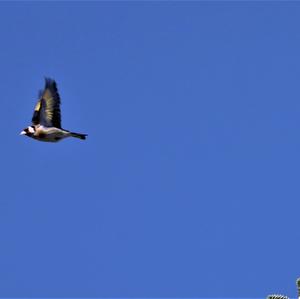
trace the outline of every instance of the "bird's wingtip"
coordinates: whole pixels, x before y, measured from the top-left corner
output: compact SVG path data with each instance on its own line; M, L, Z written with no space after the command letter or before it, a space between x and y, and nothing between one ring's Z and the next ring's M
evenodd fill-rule
M49 77L45 76L44 75L45 85L47 87L53 84L56 84L56 81L53 79Z

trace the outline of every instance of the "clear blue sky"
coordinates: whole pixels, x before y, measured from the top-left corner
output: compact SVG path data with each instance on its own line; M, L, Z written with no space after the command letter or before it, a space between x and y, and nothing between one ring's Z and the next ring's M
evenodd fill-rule
M155 2L17 2L0 4L1 117L0 262L0 297L262 297L275 292L296 296L295 280L299 275L300 229L299 225L300 191L300 2ZM90 134L87 141L69 139L57 144L41 143L17 134L30 123L39 88L44 86L44 76L50 76L57 81L62 101L62 124L64 128Z

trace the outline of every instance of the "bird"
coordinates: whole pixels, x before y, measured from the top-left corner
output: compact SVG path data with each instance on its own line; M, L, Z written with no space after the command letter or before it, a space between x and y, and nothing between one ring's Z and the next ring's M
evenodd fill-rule
M44 89L39 92L38 101L35 107L34 112L32 118L32 125L29 126L21 131L20 135L24 135L39 141L48 142L57 142L68 137L73 137L78 138L84 140L86 139L87 134L77 133L66 130L61 127L61 115L60 106L61 102L57 87L56 81L50 78L45 77L45 85Z

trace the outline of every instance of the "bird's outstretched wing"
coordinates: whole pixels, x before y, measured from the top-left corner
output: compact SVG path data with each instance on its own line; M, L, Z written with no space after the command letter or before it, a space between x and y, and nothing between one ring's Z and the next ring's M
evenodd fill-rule
M36 105L33 115L32 120L33 125L41 124L41 125L49 127L54 127L61 128L61 121L60 102L60 98L55 81L49 78L45 78L45 89L40 92L39 100Z

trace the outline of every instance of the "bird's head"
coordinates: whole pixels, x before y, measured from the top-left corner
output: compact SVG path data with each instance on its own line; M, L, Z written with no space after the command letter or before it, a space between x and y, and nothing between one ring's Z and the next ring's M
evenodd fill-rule
M23 130L20 134L21 135L25 135L29 137L32 137L33 136L35 132L35 128L33 126L29 126Z

